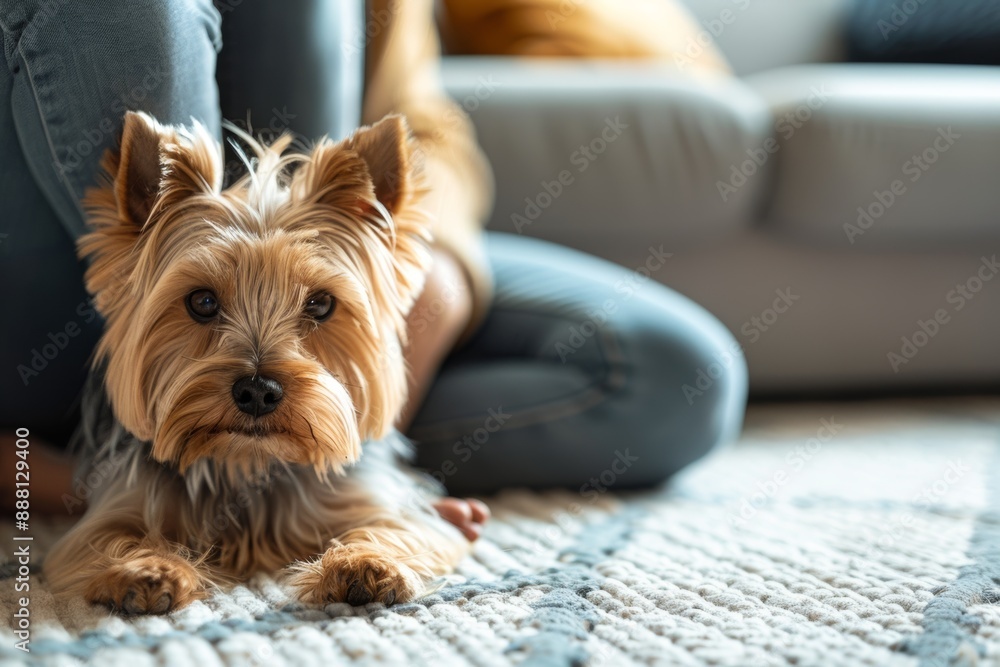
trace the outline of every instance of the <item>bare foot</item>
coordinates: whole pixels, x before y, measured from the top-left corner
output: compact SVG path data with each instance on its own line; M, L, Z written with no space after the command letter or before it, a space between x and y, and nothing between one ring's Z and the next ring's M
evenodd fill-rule
M457 527L470 542L477 540L481 534L485 523L490 517L490 509L482 502L475 499L463 499L452 497L445 497L436 502L434 506L440 516Z

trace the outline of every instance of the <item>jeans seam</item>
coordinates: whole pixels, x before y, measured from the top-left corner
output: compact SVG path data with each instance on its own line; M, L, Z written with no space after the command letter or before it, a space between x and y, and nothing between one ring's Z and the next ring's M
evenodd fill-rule
M17 51L24 65L24 72L36 106L40 123L48 145L52 165L60 165L49 126L34 79L29 61L21 47L23 42L24 30L18 42ZM62 170L57 170L57 178L68 193L73 204L83 220L86 216L72 188L69 184ZM25 31L29 28L30 24L25 27Z
M576 392L513 412L509 420L503 425L503 430L513 430L550 422L580 414L602 403L611 395L625 387L627 375L623 369L624 359L620 346L612 331L599 328L596 338L606 370L601 377ZM471 429L481 426L482 418L477 416L454 419L443 423L439 426L431 425L425 428L414 429L413 440L449 440L466 434ZM512 312L528 312L508 305L494 309ZM534 315L549 316L553 314L530 311ZM559 405L554 411L552 405Z

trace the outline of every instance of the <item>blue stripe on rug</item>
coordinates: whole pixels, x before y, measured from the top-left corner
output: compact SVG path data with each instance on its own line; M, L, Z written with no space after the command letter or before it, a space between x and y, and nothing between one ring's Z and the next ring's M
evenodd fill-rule
M936 590L935 595L924 609L922 623L923 633L904 640L899 649L918 658L920 667L937 667L975 665L980 657L985 656L985 646L975 637L983 618L968 612L968 605L985 602L994 603L1000 601L1000 488L1000 448L996 448L983 475L988 493L986 507L977 516L967 552L970 563L960 569L954 581Z

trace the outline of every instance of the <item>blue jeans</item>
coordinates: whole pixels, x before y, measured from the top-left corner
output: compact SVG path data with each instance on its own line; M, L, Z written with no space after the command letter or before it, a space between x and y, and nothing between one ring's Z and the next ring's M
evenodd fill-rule
M194 117L219 133L220 118L249 119L255 129L293 132L305 137L342 136L359 123L363 65L355 50L337 47L363 35L362 2L221 0L217 8L206 0L138 0L122 4L83 0L0 0L4 52L0 72L0 312L5 313L0 342L0 427L30 426L37 435L63 441L77 419L74 407L102 323L87 300L73 244L85 226L79 198L94 181L100 155L115 142L125 108L146 110L167 123L188 123ZM496 299L485 323L472 339L448 359L408 434L417 442L418 461L454 493L489 492L505 486L570 486L585 494L657 483L738 434L748 391L745 364L730 333L704 310L672 291L627 270L571 250L527 238L490 234L488 255L496 278Z
M507 234L488 234L488 254L496 279L496 297L485 323L470 342L451 356L434 384L409 434L417 443L418 462L455 493L477 493L512 486L579 488L582 494L599 493L604 487L631 488L658 483L739 433L746 400L747 378L744 361L734 338L714 317L685 297L623 267L554 244ZM700 371L710 382L698 381Z

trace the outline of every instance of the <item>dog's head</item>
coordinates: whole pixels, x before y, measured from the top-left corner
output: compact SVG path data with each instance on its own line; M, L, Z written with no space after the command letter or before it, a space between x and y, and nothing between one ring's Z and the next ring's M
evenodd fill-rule
M414 207L417 171L406 124L400 116L389 117L341 142L321 141L308 155L281 155L289 141L281 138L268 149L249 140L256 155L250 174L224 191L221 186L223 163L221 147L202 126L186 129L161 125L145 114L128 113L119 152L106 157L107 182L87 195L90 231L79 243L80 255L91 259L86 284L107 324L95 360L106 364L106 386L116 417L135 437L152 442L152 456L183 471L204 458L250 470L279 461L313 466L319 471L337 471L358 458L362 439L382 436L390 429L405 400L406 378L401 349L405 342L405 317L421 287L427 263L425 220Z

